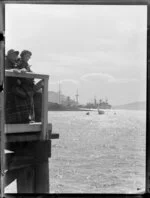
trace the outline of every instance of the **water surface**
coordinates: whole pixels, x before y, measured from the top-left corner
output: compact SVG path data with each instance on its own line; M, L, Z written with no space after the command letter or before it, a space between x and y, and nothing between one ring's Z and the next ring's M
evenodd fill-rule
M145 189L145 150L146 120L146 115L145 111L115 110L116 114L115 115L113 110L107 110L104 115L98 115L97 112L90 112L89 116L84 112L69 112L64 111L60 112L49 112L49 120L53 125L53 133L60 133L60 138L56 140L52 140L52 157L50 160L50 192L61 193L133 193L138 192L138 189Z

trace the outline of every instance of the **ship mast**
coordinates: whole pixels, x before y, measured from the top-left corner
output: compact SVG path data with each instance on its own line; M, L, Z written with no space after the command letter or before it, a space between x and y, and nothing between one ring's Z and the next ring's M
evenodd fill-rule
M96 96L94 96L94 103L95 109L97 107L97 103Z
M58 98L58 103L61 104L61 87L60 82L59 80L59 85Z
M105 102L108 103L108 99L109 98L105 97Z
M78 92L78 88L75 96L76 96L76 103L78 106L78 99L79 95Z

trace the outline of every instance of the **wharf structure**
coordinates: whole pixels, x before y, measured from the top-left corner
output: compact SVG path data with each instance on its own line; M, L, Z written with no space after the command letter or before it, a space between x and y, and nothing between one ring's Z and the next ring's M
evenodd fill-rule
M4 170L4 187L8 186L12 182L15 180L17 181L17 193L49 193L49 188L50 184L49 177L49 159L51 156L51 140L54 139L59 138L59 134L52 134L52 124L48 122L48 82L49 76L45 75L29 73L15 73L9 70L5 72L5 76L8 77L31 78L38 79L43 79L44 83L42 90L42 121L37 123L21 124L5 124L4 128L5 142L5 156L4 163L5 161Z
M105 101L101 99L100 99L98 103L95 96L94 101L93 103L87 103L86 107L88 108L101 109L111 109L111 105L109 104L107 98Z

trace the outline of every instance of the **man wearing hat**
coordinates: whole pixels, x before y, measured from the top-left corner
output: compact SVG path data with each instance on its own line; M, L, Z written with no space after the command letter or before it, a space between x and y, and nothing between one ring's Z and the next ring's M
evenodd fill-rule
M6 97L5 104L5 122L9 124L18 123L29 123L30 104L29 100L24 97L23 98L22 91L23 91L21 87L19 86L18 88L18 78L14 77L6 77L5 80L5 99ZM19 71L17 67L18 65L18 58L19 52L14 50L15 49L12 49L8 51L5 62L5 69L10 70L17 71L15 72ZM24 92L23 93L24 95Z
M19 51L15 51L14 49L10 49L7 53L5 64L5 69L13 69L17 66L17 62L19 53Z
M5 59L5 69L8 70L13 69L13 70L17 67L17 63L19 52L20 51L15 51L14 49L10 49L7 53L7 55ZM10 91L12 87L13 84L15 84L17 79L12 77L6 77L6 79L5 79L7 91Z

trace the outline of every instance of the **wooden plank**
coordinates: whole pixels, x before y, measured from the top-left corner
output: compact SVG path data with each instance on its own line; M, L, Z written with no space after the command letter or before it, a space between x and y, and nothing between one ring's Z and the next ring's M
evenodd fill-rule
M42 128L41 139L44 139L42 140L46 139L46 135L48 130L47 122L48 124L48 79L44 79L44 86L42 96L42 125L43 123Z
M35 193L35 181L34 183L35 177L35 172L33 168L34 167L29 167L27 168L21 169L17 171L17 193Z
M31 78L44 79L48 79L49 77L49 75L39 74L31 72L22 73L18 73L14 72L11 70L5 70L5 76L10 77L17 77L21 78L19 77L24 78Z
M14 133L13 131L12 133L12 128L11 131L9 130L8 130L9 132L4 133L6 134L6 140L7 144L9 142L15 142L13 143L17 142L19 143L20 142L28 142L40 140L41 136L40 138L41 132L41 128L39 132L38 130L36 131L28 131L20 132L20 128L18 131L17 126L19 125L15 126L15 129L13 129ZM51 139L52 124L50 122L48 125L48 132L46 136L47 141L48 140ZM10 125L9 127L10 129L11 127ZM17 129L16 131L14 130ZM50 129L50 134L49 132ZM38 129L38 126L37 127Z
M15 153L15 156L30 156L34 155L36 159L41 160L42 160L46 159L49 154L46 154L50 152L51 146L51 140L46 140L44 141L38 141L28 142L30 141L24 142L19 142L13 143L15 142L7 143L5 144L5 148L8 150L7 153L7 155L9 150L9 154L11 152ZM39 152L43 154L41 155L39 155Z
M46 149L46 150L44 149L45 147L40 150L43 150L39 153L43 153L41 154L43 155L39 156L38 157L39 151L35 154L36 150L31 151L31 153L32 154L28 155L29 154L24 152L21 154L23 155L19 155L15 153L8 154L6 155L5 170L8 170L9 171L23 168L31 166L38 165L46 161L47 161L48 157L51 155L51 151L50 148ZM48 144L50 145L46 145L50 147L51 144ZM24 153L24 156L23 154Z
M45 160L45 162L40 164L35 167L35 182L34 180L35 184L35 193L49 193L49 185L50 183L49 179L50 181L49 176L49 165L48 158L46 162Z
M9 170L10 171L22 168L28 167L34 164L35 162L35 157L32 155L26 155L28 156L24 155L20 156L15 155L15 153L10 153L12 154L8 154L6 155L5 166L5 170Z
M37 144L36 145L35 153L36 159L37 161L42 155L43 161L43 162L35 166L35 193L49 193L49 183L50 185L49 176L49 164L48 157L52 156L51 155L51 140L46 140L48 141L43 141Z
M23 134L25 133L11 134L7 134L6 138L6 142L9 143L21 143L26 141L27 142L39 141L40 139L40 133L35 132L33 133L29 133Z
M50 136L51 138L52 128L52 124L50 122L48 125L48 129L46 137L47 140L51 139Z
M30 132L28 133L35 132L40 132L42 129L42 125L40 121L39 123L35 123L23 124L5 124L5 134L19 133Z
M52 125L53 124L49 123L48 126L47 139L58 139L59 138L59 134L55 133L52 133Z
M5 137L3 132L4 130L4 93L2 92L0 94L0 160L1 158L0 166L1 170L0 187L0 193L3 198L4 195L4 163L5 159L4 154L4 141ZM4 21L5 11L5 7L3 2L1 0L0 2L0 90L1 92L3 87L4 77L4 50L5 52L4 38L5 20Z
M4 77L4 41L2 40L0 40L0 83L1 89L3 87ZM0 17L1 19L1 14ZM0 33L1 35L1 31Z
M59 134L55 133L53 133L50 135L50 139L59 139Z
M4 131L4 92L0 92L0 131ZM1 135L2 140L4 137L3 138L4 133L3 132Z
M1 1L0 4L0 33L4 33L5 25L5 19L4 21L5 17L5 11L4 2Z

